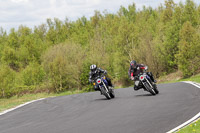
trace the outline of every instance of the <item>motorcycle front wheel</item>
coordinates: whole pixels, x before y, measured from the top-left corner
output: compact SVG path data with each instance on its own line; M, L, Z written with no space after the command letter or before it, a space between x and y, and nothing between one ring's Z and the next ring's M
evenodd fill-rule
M107 92L104 87L100 90L104 91L102 92L107 99L111 99L111 97L109 91Z
M105 93L104 95L107 99L111 99L111 97L109 93Z
M115 95L113 89L110 89L110 94L111 98L115 98Z
M158 94L159 94L159 92L157 88L157 85L155 84L153 85L155 93Z
M148 92L149 91L152 95L156 95L156 91L155 93L154 89L151 88L149 84L145 82L144 85L144 86Z

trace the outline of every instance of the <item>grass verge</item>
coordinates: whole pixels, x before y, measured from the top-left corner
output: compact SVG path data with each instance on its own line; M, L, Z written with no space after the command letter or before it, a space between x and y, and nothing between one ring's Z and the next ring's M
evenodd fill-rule
M197 120L197 121L180 130L176 133L200 133L200 120Z
M193 76L189 78L178 80L181 81L192 81L200 83L200 74Z

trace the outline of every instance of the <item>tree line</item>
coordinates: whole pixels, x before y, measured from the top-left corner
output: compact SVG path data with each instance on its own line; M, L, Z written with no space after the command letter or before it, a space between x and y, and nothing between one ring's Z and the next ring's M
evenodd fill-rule
M174 3L173 0L166 0L164 4L154 9L150 7L144 7L138 11L134 3L130 5L126 8L121 6L117 13L113 14L106 11L102 13L95 11L93 16L89 19L84 16L75 21L66 20L62 21L56 18L52 19L47 19L46 23L36 26L32 29L26 26L20 26L17 30L13 28L7 33L2 27L0 30L0 98L7 98L16 95L20 96L26 93L49 92L59 92L74 89L89 91L92 87L88 82L89 65L96 64L100 67L107 70L109 75L114 83L118 85L128 85L130 82L127 74L130 60L135 60L139 63L145 64L149 66L149 70L157 77L179 70L182 72L184 77L188 77L196 74L200 72L200 6L195 3L191 0L188 0L184 3Z

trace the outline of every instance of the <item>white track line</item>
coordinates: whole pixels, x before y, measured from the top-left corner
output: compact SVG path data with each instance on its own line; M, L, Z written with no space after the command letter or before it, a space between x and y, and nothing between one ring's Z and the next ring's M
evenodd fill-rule
M181 81L183 82L191 84L197 87L198 88L200 88L200 84L195 82L189 81Z
M178 130L179 129L180 129L191 123L196 120L200 117L200 111L199 113L189 120L175 128L167 132L168 133L172 133ZM195 86L198 88L200 88L200 84L198 83L193 82L189 81L181 81L183 82L194 85Z
M2 112L0 112L0 116L7 113L19 108L31 103L42 100L46 99L45 98L41 98L41 99L34 100L29 102L27 102L18 106L14 108L9 109Z

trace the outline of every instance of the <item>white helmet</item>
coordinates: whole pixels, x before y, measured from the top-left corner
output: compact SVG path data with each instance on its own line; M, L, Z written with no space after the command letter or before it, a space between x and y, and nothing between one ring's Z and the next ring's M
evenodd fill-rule
M90 66L90 70L94 72L95 70L96 72L97 66L94 64Z

